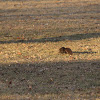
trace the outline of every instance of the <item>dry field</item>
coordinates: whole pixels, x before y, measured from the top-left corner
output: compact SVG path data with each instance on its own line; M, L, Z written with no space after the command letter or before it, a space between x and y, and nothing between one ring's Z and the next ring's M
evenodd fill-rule
M100 67L100 0L0 0L0 100L100 100L100 75L99 71ZM71 48L73 52L73 56L71 57L66 54L59 54L59 48L63 46Z

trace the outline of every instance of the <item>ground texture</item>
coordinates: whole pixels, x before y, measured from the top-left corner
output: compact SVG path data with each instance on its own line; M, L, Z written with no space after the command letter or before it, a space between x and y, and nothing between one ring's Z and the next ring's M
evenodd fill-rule
M100 67L100 1L98 0L50 0L1 0L0 3L0 100L83 100L99 100L100 94L100 75L99 71ZM59 50L62 46L72 48L73 54L71 57L67 54L59 54Z

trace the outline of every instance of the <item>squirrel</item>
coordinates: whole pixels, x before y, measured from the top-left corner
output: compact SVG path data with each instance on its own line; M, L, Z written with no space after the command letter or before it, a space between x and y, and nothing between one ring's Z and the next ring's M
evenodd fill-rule
M60 53L63 53L71 55L73 54L72 50L69 48L61 47L59 50Z

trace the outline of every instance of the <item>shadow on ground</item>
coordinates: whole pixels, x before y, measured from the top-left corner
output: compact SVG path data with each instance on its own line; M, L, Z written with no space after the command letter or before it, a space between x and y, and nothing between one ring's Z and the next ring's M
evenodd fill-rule
M87 33L85 34L77 34L66 36L53 37L47 38L43 38L31 40L20 40L14 41L16 40L4 41L0 41L0 44L9 43L31 43L40 42L38 43L45 42L55 42L67 40L80 40L85 39L96 38L100 37L100 33Z
M93 51L89 52L85 51L83 52L73 51L73 53L78 54L93 54L98 52L91 52Z
M99 78L100 72L99 74L100 61L91 61L87 62L83 61L69 62L59 61L61 62L44 62L32 64L33 63L22 63L24 64L17 63L6 65L8 64L0 64L0 94L9 94L14 95L12 94L17 94L21 95L30 93L31 95L40 94L55 94L64 93L70 91L71 91L74 93L76 90L79 95L81 92L85 93L89 92L88 95L88 97L92 98L93 97L91 96L96 97L99 92L99 82L100 76Z

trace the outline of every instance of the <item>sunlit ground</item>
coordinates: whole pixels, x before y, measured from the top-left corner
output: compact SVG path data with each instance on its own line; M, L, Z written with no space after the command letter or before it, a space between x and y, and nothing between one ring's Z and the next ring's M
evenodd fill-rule
M52 1L44 0L39 1L33 0L35 1L29 0L30 1L20 0L21 1L13 0L15 1L7 0L8 1L1 0L0 3L0 99L5 100L9 99L14 100L23 100L21 99L30 100L72 100L74 99L79 100L83 98L87 100L94 99L99 100L100 92L99 93L100 85L99 76L100 76L99 72L100 60L100 21L99 17L100 1L94 0L80 0L82 1L74 0L70 1L70 0L64 1L66 0L50 0ZM63 46L71 48L73 52L72 58L67 54L59 54L59 48Z

